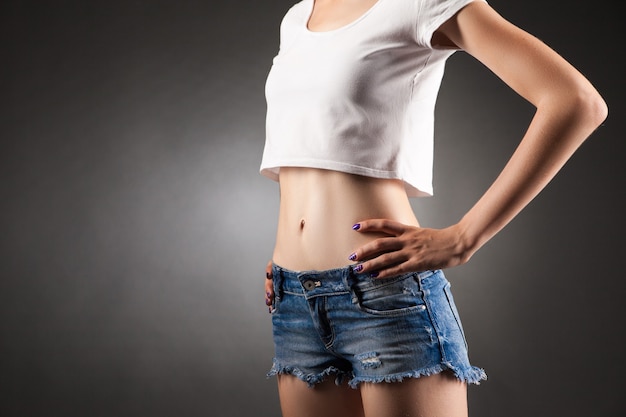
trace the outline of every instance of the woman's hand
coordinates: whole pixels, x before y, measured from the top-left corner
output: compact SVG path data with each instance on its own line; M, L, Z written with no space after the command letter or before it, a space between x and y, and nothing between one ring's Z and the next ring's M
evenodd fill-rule
M390 277L410 272L415 272L456 266L467 262L472 254L468 249L469 245L465 244L462 233L458 225L442 229L421 228L386 219L369 219L356 224L352 227L356 232L361 233L381 232L390 235L372 241L357 249L348 259L360 263L354 267L356 272L363 273L368 273L380 278Z
M265 277L266 277L265 282L265 303L268 308L269 313L273 312L272 311L272 307L274 299L274 293L272 277L272 262L273 261L269 260L266 266Z

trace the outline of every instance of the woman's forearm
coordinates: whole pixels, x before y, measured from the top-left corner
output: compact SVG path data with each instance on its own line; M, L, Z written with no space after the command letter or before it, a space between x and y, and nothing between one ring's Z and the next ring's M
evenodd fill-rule
M581 87L571 84L572 90L561 87L543 99L523 139L515 152L498 177L476 204L470 209L457 225L466 252L470 256L517 215L552 179L577 149L606 118L607 108L599 94L592 88L581 83Z

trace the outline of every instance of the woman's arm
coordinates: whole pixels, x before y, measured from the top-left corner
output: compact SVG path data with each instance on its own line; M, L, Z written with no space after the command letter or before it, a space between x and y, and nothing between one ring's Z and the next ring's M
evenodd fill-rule
M387 232L391 237L376 240L355 251L357 261L364 260L361 271L377 273L380 278L406 272L449 267L467 262L476 251L507 224L545 187L577 149L607 117L607 106L596 90L582 74L555 52L539 40L504 19L485 3L475 2L465 7L437 31L437 39L457 46L473 56L490 69L515 91L535 106L537 110L520 144L498 177L486 192L457 224L442 230L417 228L384 219L370 219L359 223L358 232Z

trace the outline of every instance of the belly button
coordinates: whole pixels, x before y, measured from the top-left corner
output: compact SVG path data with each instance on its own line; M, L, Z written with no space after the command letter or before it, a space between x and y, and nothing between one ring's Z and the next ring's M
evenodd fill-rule
M303 230L305 225L305 220L303 219L301 219L300 224L300 229Z

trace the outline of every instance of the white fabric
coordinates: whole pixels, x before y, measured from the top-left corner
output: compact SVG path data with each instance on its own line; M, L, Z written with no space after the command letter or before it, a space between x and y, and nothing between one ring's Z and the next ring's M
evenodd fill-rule
M280 166L315 167L380 178L403 179L409 197L432 195L434 108L447 58L455 51L433 49L430 43L433 32L443 23L472 0L379 0L365 14L346 26L328 32L314 32L306 28L315 0L303 0L290 8L281 22L279 54L274 58L266 83L267 114L266 119L266 139L260 171L265 176L278 181Z

